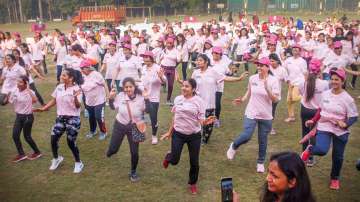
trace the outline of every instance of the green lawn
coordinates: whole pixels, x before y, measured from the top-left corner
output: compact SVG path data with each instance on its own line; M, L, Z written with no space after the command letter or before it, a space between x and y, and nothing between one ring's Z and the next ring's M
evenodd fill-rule
M9 161L17 154L12 139L12 126L14 119L14 114L11 106L0 107L0 201L149 201L220 201L220 191L219 184L221 177L233 177L234 188L240 195L242 201L258 201L262 185L265 181L266 174L257 174L255 169L258 147L256 134L250 142L239 149L234 161L227 161L225 154L229 144L241 131L245 105L234 107L231 103L232 99L244 93L247 80L240 83L226 84L225 91L223 98L222 127L214 131L209 144L201 148L199 187L200 194L194 197L187 192L187 184L189 165L187 148L185 146L180 163L175 167L171 166L165 171L161 165L164 155L170 148L169 141L161 142L156 146L152 146L149 139L140 146L140 159L138 169L141 180L137 183L130 183L128 179L128 172L130 168L130 160L128 144L125 139L118 153L109 159L104 156L109 142L109 138L101 142L96 138L89 140L84 137L89 129L87 120L82 117L82 125L78 140L81 158L85 165L83 172L78 175L72 173L74 162L70 151L67 146L65 136L61 139L59 153L65 157L63 164L54 173L48 170L52 158L50 144L50 132L55 120L55 109L41 114L36 114L33 129L33 136L44 155L41 159L32 162L27 161L16 164ZM314 193L319 201L360 201L360 172L355 170L355 162L360 156L360 128L358 122L352 127L350 139L346 149L345 158L342 174L342 186L340 191L332 191L328 189L329 177L331 165L331 151L324 158L317 158L318 162L315 167L308 169L310 175ZM279 134L269 137L267 159L273 153L286 150L300 151L302 147L298 144L301 134L301 129L299 119L294 123L286 125L283 121L286 116L286 105L284 101L286 89L283 88L283 99L279 105L274 125ZM36 81L37 87L46 100L50 100L50 95L55 86L54 64L50 62L50 73L45 81ZM167 130L170 118L170 108L162 104L159 114L160 129L159 135ZM106 113L107 126L110 131L116 113L107 108ZM29 28L23 26L3 25L0 29L13 31L17 30L23 32ZM69 24L62 23L49 25L53 27L61 25L63 29L70 28ZM24 150L30 153L30 148L23 139ZM359 90L349 91L355 98L359 94ZM179 87L177 83L174 95L179 95ZM161 101L165 100L164 93ZM356 102L360 108L360 101Z

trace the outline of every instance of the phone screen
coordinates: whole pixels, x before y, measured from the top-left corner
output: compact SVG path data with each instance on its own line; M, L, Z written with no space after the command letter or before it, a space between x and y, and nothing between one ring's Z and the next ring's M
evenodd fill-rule
M232 178L225 178L221 179L221 186L222 198L222 202L233 202L233 189Z

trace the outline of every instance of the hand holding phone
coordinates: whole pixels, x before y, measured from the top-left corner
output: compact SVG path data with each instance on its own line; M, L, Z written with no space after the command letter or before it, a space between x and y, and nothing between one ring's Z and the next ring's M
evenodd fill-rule
M222 198L222 202L233 202L233 187L232 178L222 178L221 181L221 188Z

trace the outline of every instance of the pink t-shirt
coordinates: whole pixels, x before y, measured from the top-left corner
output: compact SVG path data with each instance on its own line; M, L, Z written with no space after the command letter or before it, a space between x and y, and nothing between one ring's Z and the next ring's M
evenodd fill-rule
M191 78L195 79L197 84L196 93L204 100L205 104L205 109L215 109L215 96L217 89L218 84L219 84L224 81L225 75L220 74L212 68L210 67L203 72L202 73L200 69L196 69L193 73Z
M158 75L158 73L160 70L160 66L154 63L152 67L143 66L141 80L144 87L148 92L149 94L149 101L152 102L160 102L160 98L161 86L162 82ZM166 79L165 75L163 78L164 82Z
M132 100L123 92L120 92L116 97L114 101L114 106L118 113L117 112L116 118L121 124L125 125L130 123L130 119L129 114L127 108L127 103L128 101L131 110L132 118L132 122L135 123L142 122L144 118L145 105L145 101L143 96L139 95L135 95L137 96Z
M104 83L105 85L105 81L100 72L94 71L93 71L88 75L83 75L84 79L84 84L81 86L85 96L86 105L91 106L96 106L102 104L106 102L106 93Z
M350 132L346 129L342 129L336 125L335 126L336 120L340 120L345 121L349 118L358 116L358 110L353 98L345 91L337 95L333 94L331 90L328 90L322 93L322 100L320 105L321 111L321 117L317 125L317 130L330 132L338 136L343 135Z
M74 94L73 96L74 91L76 91L80 90L79 86L77 85L72 86L65 89L65 85L63 84L59 84L55 89L51 95L52 97L56 99L57 113L58 116L80 116L81 108L76 108L74 101ZM81 102L82 96L81 94L77 96L78 101Z
M175 67L177 63L180 59L180 54L178 54L178 52L176 48L174 48L170 50L166 49L164 49L162 57L161 64L163 66L171 67Z
M17 88L17 81L20 76L25 75L26 75L26 70L22 67L16 63L13 67L10 68L6 67L3 68L3 71L1 76L4 80L1 91L1 93L6 94L10 93L16 90Z
M296 58L292 57L290 57L286 60L285 61L283 67L287 70L288 74L288 76L287 80L289 80L291 85L299 85L299 83L303 82L305 78L304 77L304 76L307 72L307 65L306 61L302 58L300 57Z
M274 67L270 66L270 70L273 74L274 77L278 79L279 83L279 92L280 90L279 100L281 100L282 83L282 82L286 81L287 76L287 72L283 66L280 65L276 68L272 68Z
M15 113L20 114L30 114L34 113L32 111L33 102L32 104L32 98L31 94L34 95L35 95L33 91L29 90L24 90L20 92L19 89L17 89L10 95L9 100L9 102L13 104Z
M196 95L190 98L186 98L182 95L176 97L174 101L174 105L172 109L172 111L174 114L174 128L176 131L186 135L189 135L200 132L202 127L201 126L200 122L201 120L205 120L205 112L204 103L201 97L197 96Z
M115 55L111 55L110 53L106 53L104 57L103 63L106 64L106 68L105 79L113 79L113 78L116 73L116 69L119 68L120 62L119 58L120 60L120 56L121 57L117 52L113 54ZM120 79L121 74L119 74L117 79L115 80L120 80L121 78Z
M329 82L324 80L318 79L316 79L315 88L315 92L313 98L308 102L306 102L306 82L301 83L299 87L300 94L302 95L301 103L305 108L312 109L317 109L320 107L321 97L322 93L327 90L329 89Z
M133 55L128 59L124 58L126 57L121 57L119 60L121 65L117 66L118 71L120 68L120 72L118 78L119 79L121 80L127 77L131 77L138 81L139 77L139 69L140 71L142 67L141 63L141 59L138 57Z
M247 106L245 112L245 116L250 119L254 119L271 120L273 119L272 112L272 101L266 92L264 84L264 80L259 78L259 73L250 77L248 87L250 91L250 98ZM269 75L267 79L267 84L269 89L273 95L279 98L280 96L280 92L279 81L273 76Z
M212 66L213 69L220 74L225 76L227 72L228 73L231 72L229 68L229 64L230 65L232 61L226 56L224 56L218 61L213 61L211 62ZM224 92L224 82L220 82L217 86L217 92Z

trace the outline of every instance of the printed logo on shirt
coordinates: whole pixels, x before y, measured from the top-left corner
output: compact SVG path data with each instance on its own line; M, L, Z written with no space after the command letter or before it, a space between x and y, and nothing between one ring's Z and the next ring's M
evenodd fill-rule
M251 85L253 86L257 86L259 85L255 82L252 82Z

